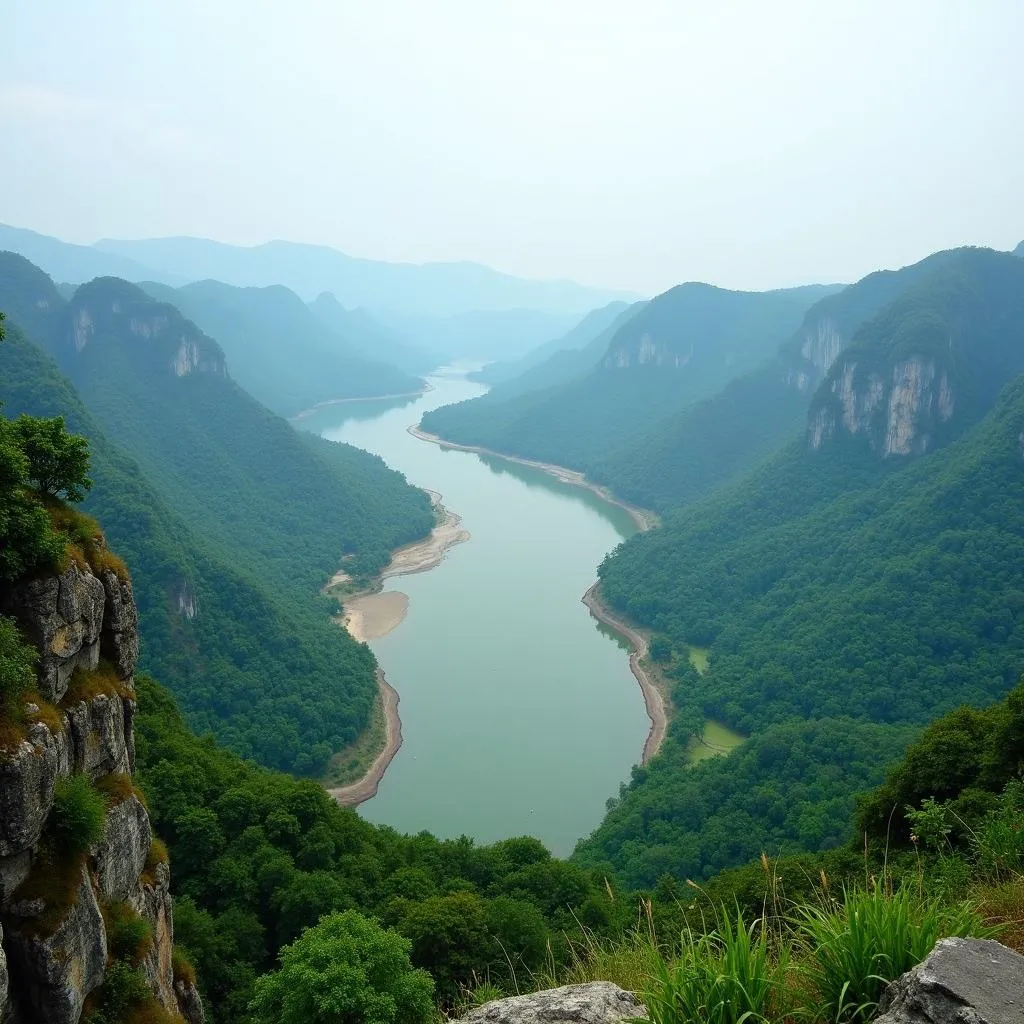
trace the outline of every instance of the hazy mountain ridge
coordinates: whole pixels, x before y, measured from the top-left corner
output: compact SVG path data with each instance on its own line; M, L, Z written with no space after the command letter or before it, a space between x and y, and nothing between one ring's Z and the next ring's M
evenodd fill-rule
M430 316L447 316L470 309L493 310L528 308L564 313L583 312L616 299L633 299L629 294L584 286L571 281L537 281L516 277L476 263L392 263L354 257L327 246L303 244L277 240L249 247L231 245L206 239L183 237L135 240L103 239L94 244L98 251L125 257L188 280L214 279L238 286L266 286L283 283L308 301L325 291L331 291L344 306L386 309Z

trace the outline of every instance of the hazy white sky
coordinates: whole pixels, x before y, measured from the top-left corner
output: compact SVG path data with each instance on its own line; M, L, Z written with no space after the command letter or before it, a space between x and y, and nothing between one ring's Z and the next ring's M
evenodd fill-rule
M691 0L360 0L4 0L0 101L0 220L84 243L98 238L193 234L246 244L277 238L329 244L355 255L394 260L476 259L510 272L655 292L689 278L751 288L856 278L877 267L903 265L939 248L969 242L1009 249L1024 236L1024 0L888 0L884 2Z

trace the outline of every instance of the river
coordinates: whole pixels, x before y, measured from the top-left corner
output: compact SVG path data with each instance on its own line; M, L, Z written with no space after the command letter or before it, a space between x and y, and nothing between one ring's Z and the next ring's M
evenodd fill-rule
M386 580L385 588L409 595L408 615L393 632L370 643L390 682L400 694L404 744L383 779L376 797L359 808L365 818L410 833L427 830L446 838L465 834L482 843L525 833L539 837L558 855L568 855L576 841L599 825L608 798L615 795L640 757L649 725L640 691L621 645L592 619L580 600L604 555L637 529L627 513L584 490L561 483L543 472L495 458L439 448L406 432L429 409L480 395L486 390L455 371L440 371L429 380L434 389L415 399L353 402L323 407L301 422L303 427L378 454L414 484L441 493L445 506L459 514L472 539L450 550L442 564L429 572Z

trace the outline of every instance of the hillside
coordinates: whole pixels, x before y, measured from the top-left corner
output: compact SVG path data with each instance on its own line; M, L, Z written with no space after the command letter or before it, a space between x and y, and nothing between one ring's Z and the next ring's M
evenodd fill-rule
M291 288L308 301L323 292L332 292L343 305L443 318L472 309L489 310L530 309L555 313L581 313L616 299L632 300L633 296L581 285L571 281L539 281L515 277L476 263L391 263L353 257L329 247L277 240L250 247L236 246L201 238L182 237L135 240L102 239L93 246L99 251L131 259L187 280L215 279L238 286L263 287L278 284Z
M232 377L254 397L282 416L291 416L318 403L340 398L367 397L414 392L423 388L422 380L383 362L366 359L346 338L324 324L295 293L284 287L240 288L207 279L175 289L144 283L141 288L158 300L172 304L205 333L216 340L226 355Z
M640 437L660 419L690 403L718 392L730 379L751 370L773 354L781 342L795 331L816 292L737 293L702 284L685 284L656 297L617 328L596 368L584 377L543 391L513 396L507 400L489 396L437 410L424 417L423 428L447 439L576 468L584 468L594 459L633 438Z
M810 396L858 329L905 289L964 251L938 253L901 270L875 272L835 294L828 295L809 308L798 330L780 346L774 358L749 374L735 377L720 392L665 417L642 436L596 456L583 467L591 479L606 486L628 501L661 511L684 504L741 475L802 430Z
M99 281L81 291L73 309L63 307L50 279L15 256L0 260L0 304L15 322L36 318L35 329L57 328L47 344L79 379L85 405L52 363L15 333L0 349L7 413L62 414L93 442L96 486L88 502L135 570L144 641L144 665L160 672L180 698L194 727L213 730L234 748L272 765L316 772L332 751L349 742L366 721L375 692L373 655L328 621L329 605L316 593L345 555L350 572L372 574L384 566L391 548L425 533L433 523L428 499L372 455L297 433L254 401L220 372L219 349L173 311L121 281ZM80 352L75 349L76 336L88 343Z
M389 330L364 309L346 309L331 292L324 292L308 304L311 311L323 324L341 338L364 358L387 363L413 375L424 374L444 363L444 357L424 346L416 344L414 339L404 340Z
M470 379L493 386L511 380L544 363L557 354L564 351L578 352L587 347L597 337L619 320L630 306L623 302L615 302L590 312L569 331L538 346L516 360L502 360L492 363L469 375ZM596 358L588 369L598 362Z
M705 873L756 854L758 845L819 847L834 815L849 813L853 792L865 784L859 741L843 756L802 745L798 755L784 735L803 719L816 730L833 730L840 719L853 719L896 748L911 727L962 702L982 705L1007 692L1024 670L1024 628L1019 613L1024 585L1024 471L1020 443L1024 425L1024 282L1024 265L1006 255L978 249L934 270L865 326L815 394L806 434L735 485L667 516L662 529L632 538L601 565L601 589L606 600L640 624L665 635L676 653L674 698L681 709L663 756L638 773L619 804L577 854L584 863L611 862L632 884L649 883L655 865L678 874ZM750 744L692 774L680 769L685 739L708 716L752 735ZM861 380L856 365L868 372L867 389L856 396L878 394L870 374L882 379L886 426L881 435L839 415L832 430L821 431L822 410L842 409L844 379ZM710 647L710 669L699 678L685 660L689 643ZM750 758L756 755L763 773L751 789Z

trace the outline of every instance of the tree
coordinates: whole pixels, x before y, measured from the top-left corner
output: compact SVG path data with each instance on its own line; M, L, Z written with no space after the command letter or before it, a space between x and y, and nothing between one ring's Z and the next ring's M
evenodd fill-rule
M89 452L87 439L66 431L64 418L60 416L51 419L32 417L22 414L13 423L14 435L28 462L28 480L43 496L62 497L71 502L81 502L93 485L87 474L89 469Z
M426 1024L433 1018L433 983L426 972L412 968L409 958L410 942L353 911L328 915L291 945L283 948L280 955L281 969L257 980L250 1010L257 1024Z

